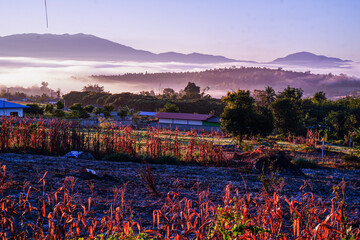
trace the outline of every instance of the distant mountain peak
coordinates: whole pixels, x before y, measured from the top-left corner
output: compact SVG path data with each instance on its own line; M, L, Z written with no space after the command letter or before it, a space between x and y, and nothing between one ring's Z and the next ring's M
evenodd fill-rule
M346 63L353 62L350 60L343 60L339 58L332 57L328 57L323 55L317 55L313 53L304 51L300 52L299 52L288 55L287 56L282 58L278 58L271 62L272 63L281 64L296 65L311 66L315 65L317 66L328 67L332 67L340 65Z
M139 50L114 42L92 35L82 33L72 34L65 33L61 35L53 34L44 34L28 33L26 34L19 34L2 37L0 37L0 56L5 56L45 58L77 60L95 60L124 61L147 62L173 62L196 63L217 63L234 62L239 61L221 56L217 56L205 54L197 53L186 54L171 52L157 54L147 51Z

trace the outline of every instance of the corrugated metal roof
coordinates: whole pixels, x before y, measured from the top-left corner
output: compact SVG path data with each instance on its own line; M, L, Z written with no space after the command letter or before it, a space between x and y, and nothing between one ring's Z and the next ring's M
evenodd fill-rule
M205 121L210 118L214 116L214 115L197 114L179 113L160 112L156 114L155 117L165 119L173 119L188 120L192 120Z
M207 122L218 123L220 122L220 117L214 116L210 117L212 118L207 119Z
M0 109L4 109L5 107L5 109L18 108L29 108L29 106L22 105L6 101L2 100L0 100Z
M155 116L156 114L156 112L150 112L144 111L140 111L139 114L141 116Z

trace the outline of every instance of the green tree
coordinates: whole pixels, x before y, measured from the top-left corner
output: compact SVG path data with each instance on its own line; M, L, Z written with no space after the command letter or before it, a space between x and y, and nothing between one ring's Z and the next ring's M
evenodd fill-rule
M299 112L298 107L295 101L291 99L287 98L282 98L284 99L276 99L270 106L271 109L273 113L274 119L274 124L280 135L286 136L288 133L299 134L302 132L303 128L301 120L301 115Z
M55 109L53 113L53 116L60 118L64 117L65 116L65 112L61 109Z
M225 98L222 99L227 105L221 115L221 126L224 131L231 134L238 139L240 145L241 144L243 137L259 133L259 129L257 125L257 119L259 119L259 116L256 112L254 102L256 101L250 95L250 91L239 90L236 92L228 92Z
M166 88L164 89L163 90L163 97L168 98L173 98L171 97L175 96L175 91L171 88Z
M94 110L95 107L92 105L88 105L84 107L84 109L87 113L91 114Z
M45 112L52 114L54 110L54 105L52 104L47 104L45 107Z
M97 84L91 85L92 84L88 84L88 85L83 87L83 92L88 92L103 93L104 91L104 86L101 86Z
M267 136L267 135L271 134L274 128L274 122L273 115L270 109L266 107L258 106L255 107L256 114L255 125L256 123L256 128L254 132L263 136Z
M327 100L325 92L321 91L317 92L316 92L313 97L313 100L317 103L321 103Z
M89 116L89 115L84 109L81 105L80 103L76 103L71 106L70 107L70 112L69 117L72 118L88 118Z
M258 105L266 107L270 107L268 106L274 101L276 96L275 91L272 87L268 86L264 89L266 90L254 90L253 94L256 102L257 104Z
M119 109L119 110L117 114L119 117L123 119L124 118L128 115L128 110L126 108L123 108Z
M286 86L288 87L284 89L282 93L281 91L278 95L278 98L286 98L296 100L300 100L302 98L303 94L303 90L300 88L291 88L290 86Z
M56 105L56 109L61 110L65 108L63 107L65 107L63 102L60 100L54 105Z
M26 105L30 108L24 108L24 110L23 110L26 115L43 115L44 113L44 109L42 108L37 104L28 104Z
M275 99L276 95L275 91L271 86L267 86L265 89L265 96L266 102L266 106L269 106Z
M172 112L176 113L180 112L179 109L179 107L175 104L173 104L169 102L167 102L161 110L160 108L160 112Z
M114 111L114 106L110 105L106 105L103 107L103 111L104 117L109 118L111 115L112 111Z
M95 115L101 115L99 114L103 113L103 109L99 107L96 107L94 111Z
M184 89L185 95L182 97L184 98L192 99L196 99L201 97L200 91L200 87L195 84L196 83L188 82L187 86Z
M336 111L332 110L328 115L326 118L327 123L331 126L336 130L336 134L335 134L337 138L343 138L345 133L345 126L347 118L347 115L342 111Z

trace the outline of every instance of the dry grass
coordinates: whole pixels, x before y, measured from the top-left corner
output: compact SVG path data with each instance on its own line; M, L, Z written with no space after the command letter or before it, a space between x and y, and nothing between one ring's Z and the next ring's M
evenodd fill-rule
M166 197L166 202L161 209L154 210L152 228L142 230L141 225L131 220L131 215L137 213L132 211L129 205L124 199L126 184L119 188L113 187L113 199L108 204L108 209L102 217L96 217L96 202L91 196L87 199L79 199L74 191L76 184L76 177L66 177L61 187L52 191L46 191L46 171L35 185L25 184L21 194L14 196L6 194L6 168L3 164L1 168L0 180L0 189L2 196L0 200L0 239L76 239L80 238L89 239L226 239L360 239L360 232L358 219L354 219L350 222L346 212L345 191L345 181L333 187L333 195L330 205L325 205L320 199L316 199L312 193L304 193L300 199L294 200L275 192L271 195L261 192L251 195L246 192L242 195L230 185L226 186L222 203L217 206L209 200L210 192L205 191L197 193L197 199L193 200L182 198L175 192L169 192Z
M170 156L184 162L197 162L217 164L224 164L226 159L219 145L215 144L220 142L221 135L216 133L209 133L193 131L186 132L186 136L176 130L175 131L155 128L148 128L144 134L129 127L117 126L111 123L107 128L95 127L86 127L82 126L77 122L73 122L65 120L48 119L15 118L9 117L2 117L0 120L0 152L12 152L33 153L47 155L63 155L71 150L86 151L92 153L97 159L101 159L103 156L115 153L126 153L131 157L139 159L144 156L155 159L161 157Z

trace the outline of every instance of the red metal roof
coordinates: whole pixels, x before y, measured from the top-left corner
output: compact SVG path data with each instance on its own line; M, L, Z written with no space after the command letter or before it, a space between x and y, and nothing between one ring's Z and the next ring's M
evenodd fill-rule
M155 117L165 119L172 119L189 120L193 120L204 121L214 116L215 115L197 114L179 113L161 112L160 112L156 114Z

